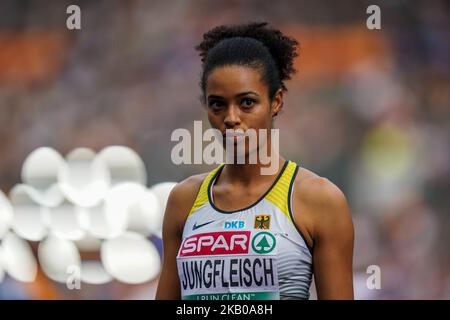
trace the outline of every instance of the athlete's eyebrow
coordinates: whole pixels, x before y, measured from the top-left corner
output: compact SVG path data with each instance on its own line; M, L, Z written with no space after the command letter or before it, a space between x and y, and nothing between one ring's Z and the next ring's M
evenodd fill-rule
M217 95L210 95L206 98L209 99L225 99L224 97Z
M259 96L259 94L255 92L251 91L247 91L245 92L239 93L235 96L238 97L239 97L251 94L258 96Z
M248 95L254 95L259 97L259 94L255 92L251 91L245 91L247 92L242 92L235 95L236 99L237 98ZM206 98L209 100L210 99L226 99L222 96L216 95L210 95Z

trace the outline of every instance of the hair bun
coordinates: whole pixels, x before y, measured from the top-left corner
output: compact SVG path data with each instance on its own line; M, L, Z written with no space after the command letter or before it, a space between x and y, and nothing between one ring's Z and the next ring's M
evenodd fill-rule
M268 22L252 22L252 23L237 25L224 25L215 27L203 35L203 40L196 48L200 53L201 60L204 62L210 50L221 41L225 39L237 37L246 37L255 39L261 42L268 49L278 68L281 81L288 80L296 71L293 65L294 58L298 56L297 50L299 43L293 38L286 36L281 31L268 27Z

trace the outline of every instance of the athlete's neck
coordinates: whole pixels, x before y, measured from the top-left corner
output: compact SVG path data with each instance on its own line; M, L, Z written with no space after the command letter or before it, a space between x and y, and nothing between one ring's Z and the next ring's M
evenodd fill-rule
M245 187L248 186L263 183L267 181L273 181L274 177L278 175L282 169L284 164L286 160L280 155L276 155L276 159L271 157L271 163L267 164L263 164L259 162L255 164L251 164L247 163L243 164L226 164L221 173L219 177L217 182L221 181L229 183L238 186L240 185ZM273 170L275 173L266 175L261 173L264 168L268 168L274 165L273 162L274 161L279 164L277 170Z

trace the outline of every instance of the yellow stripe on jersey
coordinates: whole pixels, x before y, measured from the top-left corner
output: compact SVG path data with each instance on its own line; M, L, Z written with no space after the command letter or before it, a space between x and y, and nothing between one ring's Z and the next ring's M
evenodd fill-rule
M264 198L269 201L273 204L293 223L294 223L289 213L289 209L288 204L290 200L289 197L289 187L296 169L296 162L289 161L282 175L276 184Z
M208 186L211 180L219 169L225 164L221 164L210 172L205 178L202 183L194 203L189 213L188 218L200 207L206 203L208 202Z

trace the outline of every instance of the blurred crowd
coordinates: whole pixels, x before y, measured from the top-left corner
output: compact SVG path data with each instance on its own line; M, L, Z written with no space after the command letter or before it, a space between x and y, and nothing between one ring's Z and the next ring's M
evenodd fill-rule
M189 175L210 170L206 165L174 165L170 159L172 131L177 128L192 129L194 120L208 121L199 99L200 58L193 48L201 41L203 33L216 25L258 21L266 21L297 39L302 47L296 65L298 72L288 83L283 113L276 122L281 134L281 151L284 156L334 182L347 196L356 229L354 264L356 299L450 299L450 51L450 4L446 1L378 1L381 11L381 30L368 30L366 25L368 1L243 1L159 1L127 0L63 1L0 0L0 189L6 193L20 180L20 168L25 157L36 148L49 145L63 154L77 147L87 147L97 150L109 145L119 144L131 147L143 158L147 169L149 185L163 181L181 181ZM34 284L20 284L6 276L0 284L0 298L153 298L156 281L137 287L116 282L100 286L90 286L78 293L67 293L63 285L46 281L43 274ZM67 6L75 3L81 7L81 30L66 29ZM382 288L370 290L367 286L367 268L372 265L380 266Z

